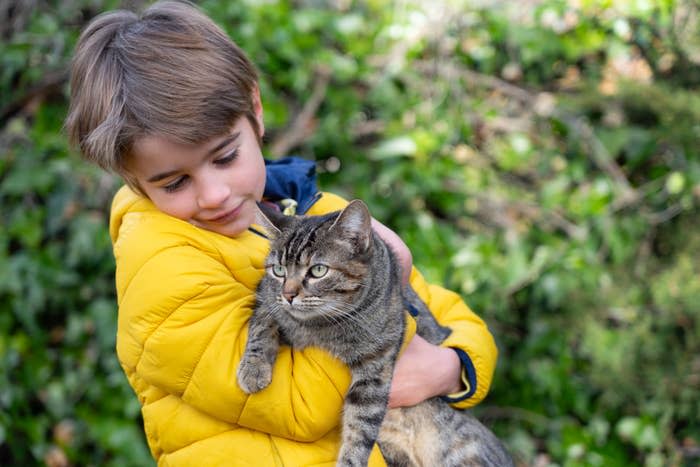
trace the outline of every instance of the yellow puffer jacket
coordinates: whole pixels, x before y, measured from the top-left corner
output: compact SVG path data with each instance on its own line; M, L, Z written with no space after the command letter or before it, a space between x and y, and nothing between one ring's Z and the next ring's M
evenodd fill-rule
M255 287L261 278L269 241L249 231L233 239L199 228L159 212L152 203L123 187L114 198L110 227L117 267L116 280L119 306L117 352L122 368L140 401L148 444L159 466L281 466L333 465L339 446L339 427L344 394L349 386L350 374L344 365L318 348L296 351L283 346L277 359L271 385L255 395L245 395L237 385L235 375L247 338L247 323L253 304ZM482 320L472 313L456 294L428 283L414 270L410 282L442 323L454 328L446 345L457 348L465 367L466 382L474 386L453 405L464 408L478 403L488 392L497 353L492 337ZM336 195L322 194L307 214L320 214L340 209L347 203ZM385 465L376 445L369 466ZM409 337L415 332L415 321L410 320Z

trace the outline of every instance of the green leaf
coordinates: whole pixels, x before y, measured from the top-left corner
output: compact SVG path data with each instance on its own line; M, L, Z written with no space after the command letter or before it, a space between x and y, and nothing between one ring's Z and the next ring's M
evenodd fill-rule
M383 160L414 155L417 149L417 146L413 139L407 136L402 136L387 140L386 140L371 150L369 154L370 159L378 161L379 160Z

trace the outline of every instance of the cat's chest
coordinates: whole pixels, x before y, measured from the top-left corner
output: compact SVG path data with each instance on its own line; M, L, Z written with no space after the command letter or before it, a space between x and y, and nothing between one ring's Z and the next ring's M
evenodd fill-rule
M346 363L355 360L367 350L367 337L364 333L353 330L351 326L344 326L336 324L332 326L300 326L296 323L280 323L280 330L282 341L294 348L300 350L309 347L317 347L325 350Z

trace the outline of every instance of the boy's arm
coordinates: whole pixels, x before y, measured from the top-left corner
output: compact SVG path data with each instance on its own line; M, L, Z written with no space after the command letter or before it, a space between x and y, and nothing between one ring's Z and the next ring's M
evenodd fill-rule
M135 387L148 383L180 398L190 406L220 420L270 434L300 441L314 441L339 424L343 401L350 379L349 371L338 361L320 350L291 351L288 347L282 347L276 362L271 385L259 393L249 396L242 392L236 381L236 371L244 349L247 336L247 324L254 301L254 293L235 279L223 264L194 247L183 245L162 250L148 260L125 286L120 301L118 352L122 366Z
M493 337L484 321L468 308L459 295L439 286L427 283L420 273L414 268L412 272L410 282L416 292L424 300L435 317L441 324L452 329L452 333L440 346L458 354L461 365L462 380L464 384L463 390L458 393L449 395L444 398L456 408L468 408L475 405L485 398L489 390L495 368L498 352Z
M410 277L412 266L412 255L408 247L398 235L392 230L385 226L374 218L372 218L372 222L371 224L373 229L391 249L395 255L401 267L402 277L402 283L407 284Z
M457 354L453 349L436 346L427 341L419 335L415 335L408 343L396 363L393 376L389 403L389 407L410 407L432 397L456 393L460 392L462 387L461 372L461 362Z

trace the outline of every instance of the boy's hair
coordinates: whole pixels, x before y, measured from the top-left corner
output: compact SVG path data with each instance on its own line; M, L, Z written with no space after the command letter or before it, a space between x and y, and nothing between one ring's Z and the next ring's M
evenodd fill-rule
M260 133L254 108L253 93L257 85L257 71L240 48L209 18L192 4L179 1L161 1L146 9L141 16L129 11L117 10L97 16L82 32L76 47L71 69L71 101L65 127L72 143L78 147L85 158L107 170L120 174L133 189L143 192L125 167L125 158L129 155L135 141L144 136L159 135L182 144L196 144L226 133L240 117L246 117L259 137Z

